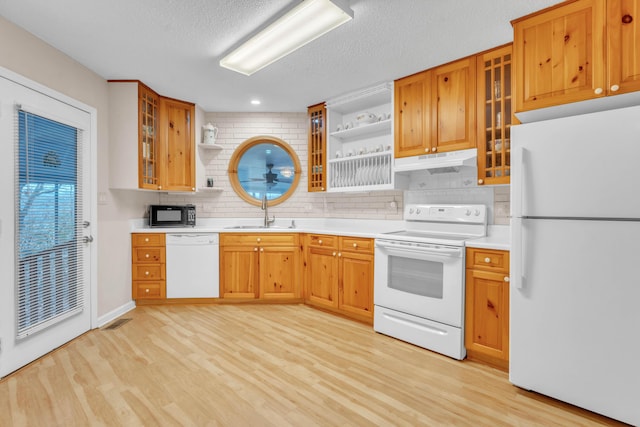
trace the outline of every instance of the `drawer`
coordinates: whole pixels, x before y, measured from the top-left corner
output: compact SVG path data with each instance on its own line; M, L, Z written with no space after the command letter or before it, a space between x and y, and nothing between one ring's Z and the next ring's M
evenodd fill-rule
M149 247L141 247L143 248L134 247L133 252L133 263L165 263L165 248Z
M147 246L153 247L154 246L165 246L165 233L133 233L132 236L132 244L134 247Z
M338 245L338 239L336 236L319 234L307 234L307 246L311 247L337 249Z
M373 253L374 249L374 240L368 238L346 237L340 237L340 250L344 252L344 251L364 253Z
M236 233L224 233L220 235L220 244L224 246L248 246L252 245L267 246L297 246L299 241L299 237L298 234L263 233L258 234Z
M134 296L133 294L134 299L143 299L147 298L152 299L161 299L165 298L165 289L166 289L164 281L155 281L151 282L134 282L133 284Z
M139 280L148 281L146 280L152 281L165 280L165 264L134 264L132 267L132 277L134 281Z
M466 264L467 268L508 273L509 269L509 252L505 251L485 249L475 248L467 248Z

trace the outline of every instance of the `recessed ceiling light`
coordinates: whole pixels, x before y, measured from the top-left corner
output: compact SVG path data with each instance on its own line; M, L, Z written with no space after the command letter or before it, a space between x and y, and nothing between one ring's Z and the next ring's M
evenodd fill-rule
M261 101L257 99L254 99L250 101L252 105L260 105L261 103Z

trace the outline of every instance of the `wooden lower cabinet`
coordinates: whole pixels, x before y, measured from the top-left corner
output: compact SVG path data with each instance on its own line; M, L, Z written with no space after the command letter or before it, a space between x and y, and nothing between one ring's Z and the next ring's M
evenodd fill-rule
M465 341L468 359L483 361L508 371L509 357L509 253L504 251L474 248L467 248L466 257Z
M225 233L220 235L220 297L224 299L256 299L273 300L277 299L288 300L301 299L301 249L299 243L299 236L295 234L265 233L259 234L233 233Z
M134 300L155 299L166 299L166 285L165 276L166 272L165 245L165 233L135 233L131 235L132 243L132 297Z
M314 234L307 234L305 238L305 302L310 305L344 315L371 324L373 320L373 274L374 268L373 239Z

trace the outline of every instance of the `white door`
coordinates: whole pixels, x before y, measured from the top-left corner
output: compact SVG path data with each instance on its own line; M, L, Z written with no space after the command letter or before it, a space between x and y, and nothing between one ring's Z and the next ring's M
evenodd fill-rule
M0 160L0 269L2 276L0 283L0 377L5 376L85 332L91 328L91 208L91 135L92 113L59 100L45 89L26 80L0 69L0 142L2 149Z

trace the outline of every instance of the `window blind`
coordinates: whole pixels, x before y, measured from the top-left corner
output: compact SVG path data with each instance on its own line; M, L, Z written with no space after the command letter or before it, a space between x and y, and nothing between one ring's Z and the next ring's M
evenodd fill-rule
M16 137L15 198L16 236L15 240L16 274L16 338L21 339L46 328L84 310L82 266L82 183L81 179L83 132L77 128L29 112L18 106L16 110Z

